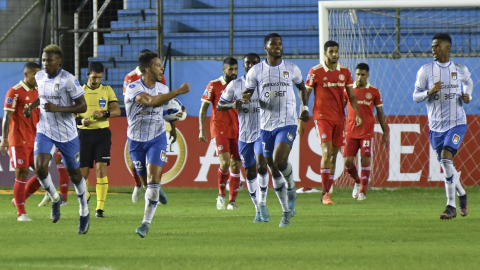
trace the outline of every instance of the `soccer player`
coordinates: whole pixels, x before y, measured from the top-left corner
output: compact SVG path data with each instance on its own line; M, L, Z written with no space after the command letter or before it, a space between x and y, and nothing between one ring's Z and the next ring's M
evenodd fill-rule
M259 103L258 92L254 91L249 104L243 104L242 99L242 93L246 90L245 85L245 75L228 84L224 92L223 92L217 105L218 111L226 111L232 109L237 109L238 113L239 131L238 147L241 160L246 172L247 186L250 195L256 210L256 214L253 222L268 222L270 217L266 204L267 191L268 187L268 177L267 164L263 156L262 143L260 137L260 107ZM243 66L246 73L255 65L260 62L260 56L254 53L250 53L244 56ZM260 194L260 198L256 197Z
M76 123L79 130L80 154L80 170L87 183L90 169L95 167L97 180L96 188L97 200L97 204L95 216L100 218L104 218L104 207L108 189L107 167L110 163L111 132L109 128L109 118L114 117L118 117L121 113L116 96L113 90L110 86L101 84L105 67L99 62L91 62L88 67L87 78L88 76L88 83L82 86L85 91L85 98L88 108L86 112L77 114Z
M473 88L473 82L471 78L471 74L466 66L450 61L450 51L453 41L448 33L438 33L433 36L432 49L434 61L421 67L417 74L413 96L413 100L418 103L426 100L426 105L428 113L429 130L429 139L432 147L435 151L444 173L447 204L445 211L440 215L440 219L451 219L456 217L455 191L457 191L461 216L468 215L467 195L460 182L459 175L454 165L453 160L464 138L467 128L466 114L463 107L463 103L468 104L472 98Z
M220 111L216 108L223 92L229 83L237 78L238 70L238 64L237 60L231 57L224 58L222 70L224 75L217 79L209 82L205 90L201 99L202 103L199 114L199 130L200 128L199 138L200 142L207 142L204 124L207 111L211 103L213 103L210 125L210 130L211 136L214 141L220 163L220 167L217 176L219 193L217 199L217 210L232 210L239 209L235 202L240 185L240 158L238 150L238 114L237 110ZM227 181L229 181L229 202L227 208L225 205L225 190ZM228 171L230 167L230 174Z
M15 170L14 199L15 205L17 209L17 221L31 221L26 212L25 207L27 178L29 171L29 167L34 167L33 152L36 128L36 125L39 120L39 109L33 110L31 117L27 119L23 113L23 109L35 101L39 97L36 88L35 74L42 69L37 63L30 62L25 64L23 71L24 79L7 91L5 99L4 108L5 112L3 120L2 135L2 141L0 144L0 151L5 155L8 149L12 166ZM29 181L30 185L38 181L35 175Z
M273 180L273 187L282 207L283 213L279 227L288 226L295 213L296 195L295 185L293 177L292 166L287 160L296 136L298 119L305 122L309 121L307 91L304 84L300 70L295 64L282 60L283 49L282 38L276 33L270 33L264 39L264 48L267 53L267 59L251 68L246 77L246 89L243 96L244 102L250 102L253 92L257 91L260 101L260 130L263 149L263 153L268 165L271 169ZM293 84L298 88L301 102L299 118L296 112L296 99Z
M373 113L373 108L376 108L378 119L383 131L382 141L384 145L388 145L389 137L386 127L383 109L383 104L381 95L379 89L369 84L367 80L369 76L369 66L365 63L360 63L356 66L355 73L355 81L353 89L363 120L362 126L356 126L356 114L350 103L348 106L347 121L345 136L346 144L344 148L343 154L345 158L345 164L346 170L355 181L352 197L361 200L365 200L370 173L370 161L374 132L375 117ZM358 175L357 169L354 163L354 158L360 148L361 154L361 179Z
M308 74L306 84L309 96L313 89L315 97L313 111L313 117L315 124L317 136L321 143L322 151L321 167L322 193L321 203L326 204L335 204L332 200L329 192L334 180L336 158L340 147L344 145L344 133L345 117L343 96L346 89L351 105L356 114L356 123L360 126L362 122L361 114L353 91L353 81L349 69L343 66L338 63L339 53L339 46L337 42L333 41L327 41L324 45L324 54L327 59L325 62L311 68ZM301 136L304 132L304 128L301 122L298 131Z
M142 72L142 78L128 85L125 95L125 101L128 124L127 133L130 156L137 172L142 181L147 183L147 187L145 195L145 208L144 217L141 226L136 229L136 233L143 238L148 232L158 203L167 204L167 198L165 194L161 189L160 184L163 167L166 160L166 149L167 141L165 127L165 122L163 118L163 109L162 105L178 95L188 93L190 87L188 83L184 83L177 89L170 92L168 87L158 82L161 78L163 71L163 67L161 61L156 53L152 52L147 52L140 55L138 59L140 71Z
M142 185L146 187L146 183L142 183L140 179L135 170L134 166L129 168L133 178L134 178L135 185L134 190L132 194L132 200L135 204L138 200L139 194L140 194ZM129 84L138 80L141 78L142 74L138 66L134 70L127 74L124 79L123 89L123 93L125 96L126 89ZM171 128L170 135L170 139L173 138L172 145L176 140L176 131L174 122L170 122ZM166 85L166 80L163 73L159 82ZM144 50L140 51L140 55L147 52L152 52L145 48Z
M57 193L48 170L48 166L52 156L50 152L54 144L60 151L69 177L74 184L79 203L79 211L80 217L78 229L78 234L87 234L89 227L89 213L86 195L86 185L79 168L79 143L77 130L73 113L81 113L86 111L87 107L84 97L85 92L73 75L61 68L62 56L62 49L55 44L51 44L43 49L42 60L44 70L38 72L35 76L38 86L39 98L32 104L24 109L25 116L29 117L33 109L40 106L40 119L37 125L37 130L34 147L35 159L35 171L42 186L50 196L52 200L52 206L51 219L54 224L60 219L60 204L64 201L63 196Z

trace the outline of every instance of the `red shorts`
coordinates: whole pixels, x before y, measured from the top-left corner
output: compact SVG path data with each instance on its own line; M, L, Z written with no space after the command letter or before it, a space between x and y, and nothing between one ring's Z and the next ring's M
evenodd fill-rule
M15 146L10 146L9 149L10 158L12 167L15 168L26 168L30 166L34 166L34 149L29 147Z
M332 145L335 147L340 147L345 145L344 121L335 122L328 120L314 120L315 125L317 134L317 138L322 142L332 141Z
M231 154L231 158L236 159L240 159L240 157L238 147L238 139L232 139L218 136L212 139L215 145L216 150L218 155L219 154L220 154L228 152Z
M346 140L346 144L343 149L343 156L346 157L355 157L357 154L359 148L361 151L360 155L370 157L371 155L371 149L373 141L373 137L359 139L349 138L347 135Z

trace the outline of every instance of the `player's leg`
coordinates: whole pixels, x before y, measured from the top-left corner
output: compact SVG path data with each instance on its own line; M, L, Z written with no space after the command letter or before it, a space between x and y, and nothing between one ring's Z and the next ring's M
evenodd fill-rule
M322 194L321 203L326 204L332 204L328 190L329 182L332 164L331 163L331 158L333 155L333 142L332 144L333 136L333 125L331 122L324 120L315 120L316 135L320 142L322 150L321 169L320 171L322 183Z
M107 166L109 166L110 162L111 135L110 129L106 128L104 129L100 129L95 131L98 136L95 136L94 158L96 165L96 175L97 179L96 190L97 198L96 217L104 217L104 208L108 190Z
M47 206L50 201L51 201L51 197L49 196L48 192L46 192L44 197L40 203L38 204L39 208L41 206ZM53 156L57 155L56 154L57 149L53 144L52 147L50 151L50 155ZM36 184L32 183L32 187L27 184L27 189L31 188L30 192L33 194L36 190L34 191L35 186L36 188ZM51 161L50 159L48 166L49 167L50 167L50 163ZM40 185L40 183L37 178L38 185ZM58 153L60 156L59 152ZM61 156L60 157L61 159ZM34 169L34 166L33 167Z
M241 161L238 148L238 140L234 139L229 139L228 148L229 153L230 151L230 163L229 170L230 168L229 185L229 203L226 210L234 210L239 208L236 204L236 198L240 189L240 167Z
M333 151L331 159L331 167L332 165L330 172L329 180L328 184L328 188L327 188L331 194L331 192L334 182L334 178L336 167L336 162L338 154L340 150L340 147L336 146L333 146Z
M220 164L218 172L217 171L218 189L219 191L217 199L217 210L226 210L225 199L226 193L225 191L227 182L230 176L229 170L230 164L230 157L231 155L226 146L230 142L226 139L221 137L213 138Z
M260 191L260 197L258 201L258 204L262 220L263 221L268 223L270 216L266 203L268 188L269 177L268 172L266 159L264 159L261 139L259 139L255 142L254 146L256 158L257 172L258 183Z
M366 198L366 193L370 176L371 168L370 163L371 165L371 155L372 151L371 151L373 140L373 138L367 138L360 141L361 142L360 146L361 146L361 185L359 196L358 195L358 200L365 200Z
M32 149L26 148L25 147L11 146L9 149L9 155L10 153L12 167L15 168L14 198L16 203L17 215L17 220L20 221L31 221L31 220L26 213L25 208L25 199L26 201L25 187L27 182L27 178L29 171L29 162Z
M135 183L133 192L132 193L132 202L135 203L137 202L141 192L141 189L142 185L145 187L141 179L138 175L133 164L132 165L129 169L131 173Z
M352 193L352 197L356 199L360 190L360 178L358 175L358 171L356 166L354 163L354 159L358 151L359 147L359 140L347 137L346 140L346 144L344 147L343 156L344 154L345 169L348 173L354 180L355 182L354 187Z
M66 206L67 204L68 191L69 183L69 178L65 166L62 162L62 158L60 152L56 152L55 155L55 160L57 168L57 170L59 174L59 185L60 193L62 194L64 201L61 206ZM87 185L88 187L88 183L87 181Z
M254 143L248 143L240 141L238 142L240 155L242 162L242 164L245 169L246 175L246 183L248 191L255 208L256 213L255 217L253 221L254 223L258 222L262 222L258 205L259 193L259 188L257 176L256 163L254 149Z

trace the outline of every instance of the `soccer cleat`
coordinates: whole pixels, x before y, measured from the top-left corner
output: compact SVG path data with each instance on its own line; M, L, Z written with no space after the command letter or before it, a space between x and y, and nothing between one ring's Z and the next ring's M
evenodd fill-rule
M78 234L86 234L88 232L89 228L89 223L90 219L89 217L90 213L89 213L85 216L80 216L79 224L78 229Z
M12 198L11 203L14 207L16 207L16 203L15 198Z
M256 212L255 219L254 217L253 223L263 222L260 212Z
M227 210L237 210L238 208L238 207L235 202L230 202L227 207Z
M164 192L163 189L160 188L159 195L159 202L164 205L166 205L168 201L167 196Z
M327 193L323 195L321 200L322 204L336 204L332 201L330 193Z
M285 227L290 225L290 220L295 214L295 209L293 209L289 212L284 212L282 216L281 223L280 221L279 227Z
M100 209L97 209L95 215L95 217L100 218L104 218L104 211Z
M225 202L225 197L221 196L218 196L217 199L217 209L220 210L224 210L226 209Z
M50 217L53 223L56 223L60 218L61 213L60 212L60 206L61 204L64 200L62 195L60 193L59 196L59 200L56 202L52 202L52 210L51 215Z
M68 206L67 202L65 201L63 201L60 206Z
M17 219L17 221L25 222L32 221L27 214L24 214L20 215Z
M141 191L141 188L140 187L136 187L135 185L134 190L132 194L132 201L133 203L137 203L138 201L139 196Z
M460 211L460 215L464 217L467 216L468 212L467 195L466 193L464 196L459 196L459 203Z
M296 191L295 187L294 187L290 189L287 189L287 193L288 205L289 209L294 209L296 205L297 202Z
M260 205L258 206L260 210L260 214L263 222L268 222L270 219L270 215L266 205Z
M441 214L440 219L445 220L449 220L456 217L457 216L456 209L455 207L448 205L447 204L446 210Z
M359 193L358 195L358 199L359 201L366 200L366 195L363 193Z
M149 225L145 223L142 223L140 227L137 228L135 232L141 237L144 238L149 231Z
M43 199L38 205L38 207L45 206L47 206L51 200L50 196L47 194L46 193Z
M358 198L358 194L360 189L360 185L358 184L354 184L354 187L352 192L352 196L355 200L356 199Z

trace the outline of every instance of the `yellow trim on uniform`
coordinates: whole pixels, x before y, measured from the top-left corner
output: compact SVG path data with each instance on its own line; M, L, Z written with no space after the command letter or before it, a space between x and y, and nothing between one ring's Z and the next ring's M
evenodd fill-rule
M95 110L105 111L109 109L109 103L114 102L118 102L115 94L113 90L110 86L101 84L97 89L90 89L87 84L83 84L83 88L85 92L84 96L86 101L87 107L87 111L84 113L80 113L79 116L83 118L89 118ZM78 125L78 128L87 130L107 128L109 127L109 123L108 118L100 118L95 121L87 127L85 127L82 125Z

